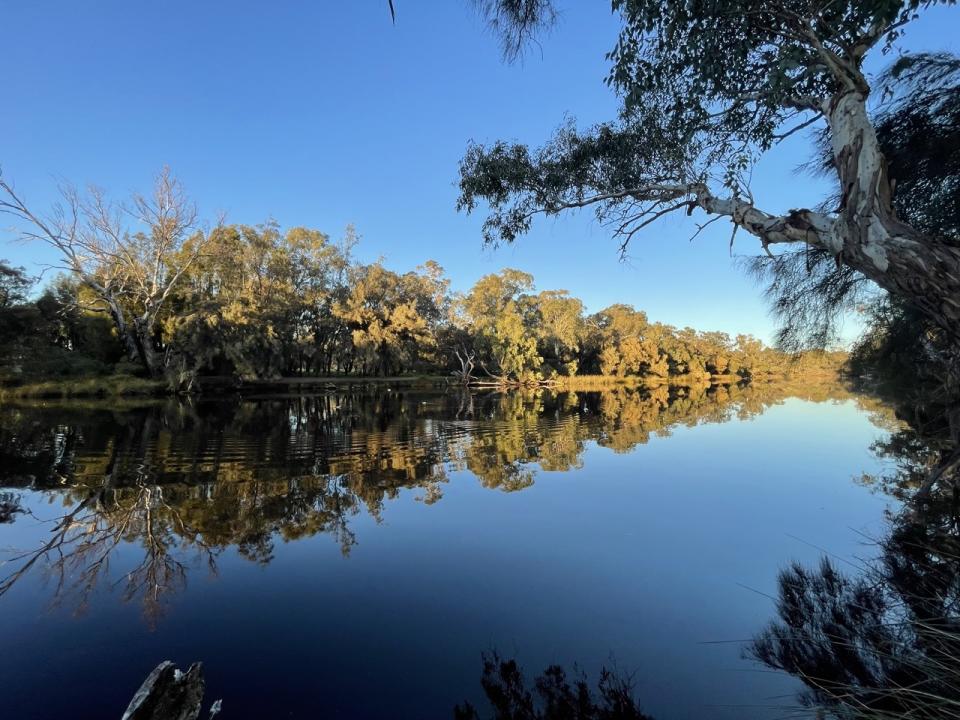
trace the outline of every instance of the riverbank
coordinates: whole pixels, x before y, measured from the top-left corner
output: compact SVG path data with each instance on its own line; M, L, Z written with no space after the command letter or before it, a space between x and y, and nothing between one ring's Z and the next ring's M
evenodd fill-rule
M203 396L231 394L308 394L338 390L347 391L373 387L384 387L393 389L422 390L462 387L449 375L423 375L372 377L343 376L325 377L297 377L260 380L240 380L230 377L216 376L199 378L195 385L195 393ZM132 397L161 397L174 394L165 382L128 375L99 376L50 380L12 385L0 386L0 401L31 399L84 399ZM653 388L663 386L688 387L736 384L746 382L773 382L798 379L795 373L765 374L750 379L735 375L680 375L667 377L630 375L626 376L596 375L556 376L534 387L559 391L582 391L601 390L617 387L640 387ZM820 380L840 377L835 373L818 373L814 375L804 374L799 379ZM492 386L479 389L498 389Z
M311 377L245 381L224 377L205 377L197 380L194 394L204 395L241 394L297 394L356 389L375 386L399 389L442 389L451 385L450 377L435 375L382 377ZM123 397L160 397L174 395L166 382L127 375L101 376L61 379L0 386L0 401L32 399L87 399Z

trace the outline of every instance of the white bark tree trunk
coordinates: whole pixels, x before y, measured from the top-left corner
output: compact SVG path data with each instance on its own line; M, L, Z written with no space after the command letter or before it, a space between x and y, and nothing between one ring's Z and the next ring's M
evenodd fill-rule
M919 233L897 218L892 202L894 188L872 124L867 114L865 98L860 92L852 91L839 95L832 100L827 113L835 163L841 187L841 201L833 232L828 238L828 248L837 254L838 260L858 270L885 289L908 300L956 337L960 338L960 249Z

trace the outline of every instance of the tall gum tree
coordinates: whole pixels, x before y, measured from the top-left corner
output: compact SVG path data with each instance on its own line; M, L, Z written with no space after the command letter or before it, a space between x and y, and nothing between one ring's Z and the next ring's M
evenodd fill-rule
M58 269L68 272L92 292L97 300L86 309L108 313L130 359L142 365L150 376L159 377L164 373L165 361L158 323L161 312L186 272L202 253L208 238L198 227L196 207L187 197L180 182L165 168L156 177L152 194L147 196L135 194L126 205L111 202L102 190L92 186L85 194L70 186L61 186L61 201L45 214L30 208L12 186L0 175L0 211L20 221L20 234L25 240L45 243L56 250L59 256Z
M900 219L894 208L895 178L891 178L868 109L872 87L863 65L868 54L888 50L908 23L929 6L954 2L870 0L694 0L666 3L655 0L613 0L612 7L623 23L618 42L608 56L612 66L607 82L623 99L619 119L580 132L568 122L540 149L499 141L491 145L471 144L461 164L459 209L470 212L482 201L490 207L483 234L487 243L511 242L530 228L533 218L591 206L602 221L612 223L624 249L636 233L669 213L702 211L756 237L768 255L775 244L806 247L833 255L838 269L846 265L917 308L956 340L960 339L960 248L936 234L925 233ZM755 158L798 130L818 125L826 131L840 195L831 212L799 207L778 213L759 207L744 176ZM557 16L548 0L492 0L482 4L503 38L505 53L516 54L528 37Z

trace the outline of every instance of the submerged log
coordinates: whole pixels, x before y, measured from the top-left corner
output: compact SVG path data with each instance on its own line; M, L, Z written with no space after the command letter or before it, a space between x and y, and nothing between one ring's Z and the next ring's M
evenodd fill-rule
M185 673L180 670L170 661L163 661L147 677L134 696L123 715L121 720L198 720L201 711L205 687L202 664L198 662L191 665ZM220 711L221 701L217 700L211 707L209 718L213 718Z

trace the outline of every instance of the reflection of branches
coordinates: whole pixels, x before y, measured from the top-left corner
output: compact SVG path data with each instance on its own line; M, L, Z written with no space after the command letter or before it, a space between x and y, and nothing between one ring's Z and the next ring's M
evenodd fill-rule
M463 389L459 394L459 405L455 416L457 419L464 418L472 418L475 412L474 405L474 394L467 389Z
M86 508L90 501L89 499L78 505L69 513L60 518L53 529L51 539L38 550L13 556L8 562L21 563L17 569L0 582L0 596L9 591L17 581L25 575L39 560L47 558L51 553L56 552L62 557L61 547L68 543L73 527L74 519Z
M534 682L531 691L519 666L514 659L504 660L495 652L483 657L482 687L497 720L652 720L641 712L634 696L632 679L603 668L595 689L591 688L585 675L575 668L571 679L560 665L549 666ZM480 715L468 702L454 709L455 720L480 720Z
M140 485L132 492L100 491L90 495L66 514L56 519L49 540L36 550L16 555L9 561L19 566L0 582L0 595L5 593L39 562L45 566L47 576L53 580L55 603L68 597L76 599L77 608L84 609L99 582L110 575L110 560L123 542L140 541L144 554L139 562L110 587L122 586L122 596L127 602L140 597L146 617L155 621L162 613L164 596L186 586L186 570L184 562L178 558L175 528L183 535L190 532L177 511L164 501L161 487ZM206 556L211 570L215 571L215 552L195 536L192 546Z
M960 624L957 605L957 572L960 555L952 556L948 573L940 562L930 562L943 551L928 545L921 558L916 545L911 553L898 544L895 533L881 563L867 569L862 577L853 579L844 576L826 559L817 571L796 565L781 574L778 613L781 617L752 642L750 654L770 667L790 673L802 681L809 690L800 698L804 705L816 707L838 717L900 718L905 717L924 719L960 717Z

